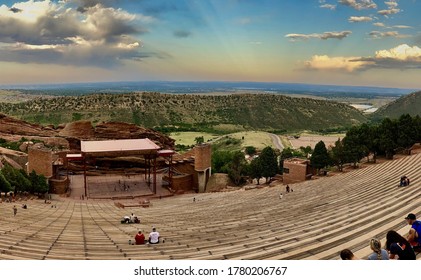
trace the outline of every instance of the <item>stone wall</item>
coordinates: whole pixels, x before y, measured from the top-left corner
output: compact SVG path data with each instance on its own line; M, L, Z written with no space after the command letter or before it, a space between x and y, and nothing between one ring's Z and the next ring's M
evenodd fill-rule
M172 177L172 188L176 191L182 190L185 191L191 191L193 187L193 175L191 174L186 174L184 175L177 175Z
M34 170L37 174L41 174L45 176L46 178L50 178L53 174L52 159L52 151L48 149L39 148L29 148L28 155L28 173L32 172Z
M201 144L194 147L195 155L195 170L198 171L204 171L211 167L211 145L207 144Z
M64 194L67 192L69 184L69 180L66 178L62 178L64 179L50 179L49 182L50 188L49 192L51 193L58 194Z
M293 160L285 160L284 162L283 183L286 184L290 184L304 181L306 180L307 170L307 161L303 160L295 159L291 159Z

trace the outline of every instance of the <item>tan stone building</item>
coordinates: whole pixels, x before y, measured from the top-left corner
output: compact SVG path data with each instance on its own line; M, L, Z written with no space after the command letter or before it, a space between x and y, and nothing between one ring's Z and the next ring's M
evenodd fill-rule
M290 184L304 181L310 179L311 179L312 175L313 175L313 171L310 165L310 161L306 159L292 158L284 161L283 170L283 183L286 184Z

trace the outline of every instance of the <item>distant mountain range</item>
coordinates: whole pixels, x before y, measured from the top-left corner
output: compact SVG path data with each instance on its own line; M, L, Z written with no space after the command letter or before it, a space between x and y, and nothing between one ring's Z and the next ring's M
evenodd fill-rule
M82 95L94 93L124 93L138 91L184 94L195 93L230 92L228 93L243 92L302 94L329 97L359 97L368 98L378 96L391 96L398 97L416 91L416 89L386 88L378 87L345 86L333 85L298 84L299 83L275 83L253 82L183 82L161 81L146 81L144 82L115 82L93 83L56 84L34 85L16 85L0 86L0 89L16 89L36 94L63 95Z
M159 82L121 82L69 84L12 86L0 86L0 87L29 96L37 96L26 102L0 103L0 112L31 122L46 125L51 124L55 125L80 120L89 120L96 124L106 121L119 121L160 128L170 126L191 130L211 130L215 131L232 130L261 130L284 131L311 130L328 130L347 127L367 121L368 116L346 104L330 101L335 99L345 103L350 99L374 100L379 99L395 100L368 117L374 120L386 117L396 118L405 113L413 115L421 114L421 92L410 89L346 86L277 83L239 82ZM301 98L302 95L322 97L326 101L319 98ZM5 90L2 97L8 97L9 93ZM293 98L285 95L298 96Z
M104 121L118 121L132 123L151 128L169 126L201 131L208 130L218 131L237 130L293 131L302 130L323 130L347 127L367 121L366 116L356 109L343 103L309 98L294 98L279 94L240 94L216 95L208 94L204 95L192 94L165 94L144 92L146 93L104 94L98 94L40 99L13 104L9 103L0 103L0 111L11 116L34 123L55 125L80 120L91 120L95 125Z

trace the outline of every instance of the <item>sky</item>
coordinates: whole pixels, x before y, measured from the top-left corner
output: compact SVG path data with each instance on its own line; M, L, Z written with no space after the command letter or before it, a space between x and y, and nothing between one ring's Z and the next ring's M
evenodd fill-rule
M392 0L388 1L366 0L102 0L56 0L0 1L0 85L122 81L246 81L414 88L421 88L421 0Z

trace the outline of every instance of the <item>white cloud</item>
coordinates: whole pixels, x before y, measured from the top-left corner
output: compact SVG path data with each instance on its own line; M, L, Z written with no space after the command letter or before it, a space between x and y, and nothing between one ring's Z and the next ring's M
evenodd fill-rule
M314 55L310 61L305 61L305 67L308 69L326 71L339 71L352 72L362 68L371 62L358 61L359 57L330 57L326 55Z
M369 34L370 37L374 39L379 39L387 37L402 38L407 38L411 36L409 35L401 34L397 31L389 31L385 32L375 31L371 31Z
M411 26L403 25L395 25L390 28L404 29L408 29L413 28Z
M375 26L380 27L385 27L385 24L383 23L377 22L372 24Z
M342 39L353 33L350 31L343 31L337 32L335 31L333 32L316 33L310 34L297 34L291 33L293 34L288 34L284 37L288 38L293 41L301 40L305 40L313 38L325 40L330 39Z
M380 50L375 52L374 56L368 57L330 57L326 55L314 55L310 60L305 62L305 68L310 70L329 71L337 71L352 72L376 68L393 69L417 69L421 68L421 49L417 46L410 46L406 44L402 44L394 48L387 50Z
M385 1L387 2L383 2L390 8L396 8L398 5L399 4L395 1Z
M323 4L319 6L321 7L319 8L331 9L329 10L334 10L336 9L336 5L330 4Z
M52 11L57 10L57 5L48 0L43 1L39 1L35 2L32 1L15 3L13 6L9 7L5 5L0 6L0 16L6 18L18 20L22 22L29 23L35 23L42 17L48 15Z
M339 0L339 3L343 5L351 7L357 10L370 9L376 9L377 7L376 3L375 3L371 0Z
M400 11L400 9L394 8L392 9L384 10L380 10L379 9L378 14L386 16L399 13Z
M375 55L375 59L388 59L400 61L404 61L421 62L421 49L417 46L410 47L410 46L406 44L403 44L389 50L381 50L376 52Z
M368 22L373 20L373 18L364 16L352 16L347 20L350 22Z

